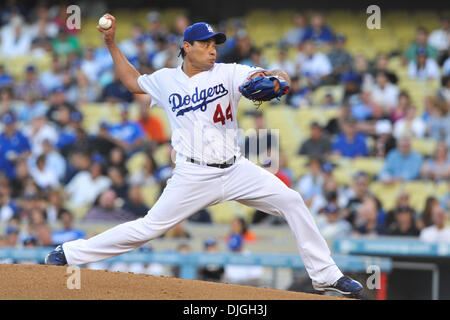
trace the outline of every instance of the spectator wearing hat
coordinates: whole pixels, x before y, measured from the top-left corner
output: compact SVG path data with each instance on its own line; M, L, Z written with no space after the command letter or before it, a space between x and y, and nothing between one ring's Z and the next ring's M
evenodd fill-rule
M83 130L81 125L83 120L83 115L80 111L76 110L70 112L70 109L64 106L61 110L59 122L60 123L59 132L59 139L55 145L58 149L63 150L67 146L77 141L77 133L81 130ZM64 119L61 119L63 115L64 115Z
M349 236L352 230L352 227L350 223L341 217L340 210L336 205L329 204L322 210L323 214L320 215L317 220L317 223L319 230L326 240L332 240Z
M298 152L299 155L304 155L310 157L320 157L324 156L325 157L330 153L331 149L331 142L327 136L323 132L322 128L319 123L314 121L310 126L310 138L303 142Z
M386 183L393 183L401 181L409 181L419 178L420 170L422 163L422 156L411 149L411 139L407 137L401 137L398 141L398 145L396 149L391 150L387 155L384 167L378 176L380 180Z
M438 205L433 208L432 213L432 225L422 230L420 234L420 238L422 241L438 243L450 243L450 228L445 226L448 215L442 206Z
M355 158L356 157L364 157L368 156L367 146L365 141L366 137L364 134L357 132L356 124L356 120L353 118L347 118L344 122L342 127L343 133L339 134L332 147L332 152L339 155L343 157Z
M36 67L32 65L28 65L25 70L25 78L23 82L19 85L16 91L16 97L19 99L24 99L28 94L32 94L37 100L45 100L47 92L44 86L37 76L37 72Z
M16 116L12 113L6 113L1 118L2 124L4 125L4 129L0 136L0 170L10 179L14 178L15 174L15 166L17 162L22 159L26 159L30 153L30 149L31 149L29 141L23 133L16 128Z
M0 247L16 247L18 243L19 237L19 233L20 231L18 227L13 225L7 225L6 228L5 236L4 238L0 238ZM0 263L12 263L12 261L6 262L8 261L0 260L1 261Z
M211 265L207 265L197 268L197 277L199 280L217 282L221 281L224 274L224 267L219 265L213 265L209 264ZM219 247L216 239L212 237L205 239L203 246L205 254L213 254L219 252Z
M432 59L437 59L438 55L437 49L428 43L428 31L423 27L418 27L416 32L416 36L414 41L410 45L405 52L405 56L408 62L417 60L417 49L424 49L428 57Z
M439 67L437 63L434 59L428 57L426 50L422 48L418 48L416 54L416 59L409 62L408 69L408 74L410 78L420 80L436 80L440 78L440 72Z
M371 152L371 156L382 158L385 158L388 153L396 147L396 140L392 134L392 125L390 121L386 119L382 120L378 120L375 124L375 132L374 141Z

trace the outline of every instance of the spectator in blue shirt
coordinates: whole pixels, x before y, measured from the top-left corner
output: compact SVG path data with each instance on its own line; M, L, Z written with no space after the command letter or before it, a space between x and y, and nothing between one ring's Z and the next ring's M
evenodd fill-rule
M134 98L133 94L124 86L120 80L117 72L115 72L114 75L114 81L106 86L103 91L102 97L102 101L113 102L111 103L120 102L132 102Z
M15 175L15 163L22 158L25 159L29 154L31 148L28 140L16 127L16 118L14 114L10 113L7 113L2 116L1 120L4 125L4 132L0 136L0 171L4 172L8 178L13 179Z
M390 151L386 158L385 165L379 176L380 180L386 183L391 183L414 180L419 177L421 165L422 165L422 156L418 153L411 150L411 140L407 137L402 137L398 143L398 148Z
M320 13L316 13L311 16L310 25L305 30L303 35L302 42L309 40L312 40L315 44L320 46L330 44L334 41L334 35L332 31L329 27L324 24L323 17Z
M365 135L357 132L356 124L356 120L353 118L348 118L344 120L343 127L343 133L340 133L334 143L332 148L332 152L341 156L353 158L361 156L368 156L367 146L365 139Z
M63 230L57 230L52 232L51 238L53 245L58 245L66 242L75 240L85 238L85 233L81 230L73 228L73 217L71 212L63 208L58 214L58 218L63 226Z
M0 65L0 88L6 86L12 86L14 82L14 81L13 77L6 73L3 65Z
M129 113L127 105L123 105L121 109L121 122L118 124L110 126L109 131L110 136L120 143L120 146L125 150L129 152L135 151L137 149L141 146L145 135L143 131L140 126L136 123L129 120Z

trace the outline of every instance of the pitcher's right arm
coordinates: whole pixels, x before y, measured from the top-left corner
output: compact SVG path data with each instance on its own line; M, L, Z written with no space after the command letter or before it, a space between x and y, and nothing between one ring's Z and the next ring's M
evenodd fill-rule
M138 77L141 75L127 59L121 51L117 45L115 41L115 18L109 14L105 14L106 18L111 20L113 25L108 29L104 29L99 26L96 27L103 35L103 39L112 57L114 63L115 69L118 74L121 81L130 92L134 94L146 94L140 87L137 81Z

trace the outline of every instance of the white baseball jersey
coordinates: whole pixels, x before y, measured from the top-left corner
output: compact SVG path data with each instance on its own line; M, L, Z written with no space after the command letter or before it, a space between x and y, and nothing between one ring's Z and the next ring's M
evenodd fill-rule
M181 66L174 68L165 68L148 75L143 75L138 78L138 83L143 91L149 94L152 98L151 107L157 105L164 108L168 116L172 131L172 145L177 153L177 159L189 157L205 163L222 163L239 154L237 135L238 124L236 119L238 104L241 95L238 89L252 74L263 69L244 65L217 63L210 70L202 72L190 77L182 70Z
M91 263L133 250L147 242L160 236L181 221L202 209L226 201L236 201L264 212L285 218L295 236L300 254L311 279L318 284L333 284L343 275L331 257L329 249L299 193L289 188L273 174L240 155L236 137L237 130L236 113L240 95L238 88L251 74L261 69L235 64L215 64L213 68L189 78L180 67L173 69L163 69L152 74L140 76L138 80L140 87L152 97L152 106L156 104L164 108L169 117L172 129L172 143L177 153L177 162L172 175L158 200L143 218L121 224L89 239L80 239L64 243L63 248L68 265L75 265ZM185 161L187 156L208 163L225 162L236 154L236 160L230 167L220 168Z

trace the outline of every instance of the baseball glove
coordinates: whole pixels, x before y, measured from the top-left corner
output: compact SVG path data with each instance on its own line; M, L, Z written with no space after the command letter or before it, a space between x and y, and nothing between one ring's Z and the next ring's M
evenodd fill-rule
M279 99L283 95L287 93L290 89L289 85L285 80L280 77L272 75L267 75L267 73L263 73L265 76L259 75L249 80L240 86L239 89L242 95L260 105L263 101L269 101L275 98ZM275 92L275 82L279 82L279 90Z

